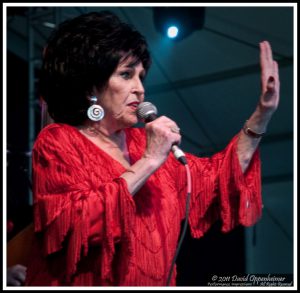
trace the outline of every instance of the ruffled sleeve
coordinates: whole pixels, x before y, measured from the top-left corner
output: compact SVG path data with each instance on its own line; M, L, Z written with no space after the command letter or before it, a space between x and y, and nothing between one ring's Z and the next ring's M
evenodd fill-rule
M219 218L222 222L222 231L226 233L238 225L251 226L261 217L262 208L261 191L261 175L259 149L256 150L248 167L245 173L242 172L237 154L237 145L238 135L236 135L224 150L215 154L209 158L199 158L193 155L187 154L187 159L190 167L192 179L192 192L190 206L189 222L191 230L192 236L198 238L202 236ZM186 177L184 168L180 167L180 171L177 171L178 179L177 184L179 192L180 204L182 219L185 215L186 191Z
M132 197L128 190L125 180L117 177L112 180L100 178L95 166L89 167L82 159L81 153L86 151L76 147L76 139L69 133L62 131L61 127L52 126L41 133L33 148L34 217L35 232L42 234L43 244L43 252L45 257L59 251L64 247L67 254L64 272L67 283L76 271L77 265L81 258L88 254L89 245L101 245L101 278L106 282L110 282L112 278L111 265L114 252L114 243L120 241L126 241L128 245L128 253L131 253L130 233L135 207Z

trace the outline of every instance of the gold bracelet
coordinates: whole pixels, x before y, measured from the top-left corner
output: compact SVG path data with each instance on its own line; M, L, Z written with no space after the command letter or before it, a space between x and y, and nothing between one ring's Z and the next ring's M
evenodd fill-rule
M133 170L129 168L130 169L126 169L126 172L129 172L135 174L137 173Z
M247 124L248 120L247 119L243 127L243 129L244 133L249 136L254 138L258 138L262 137L265 133L266 132L260 133L258 133L254 131L250 128L249 128Z

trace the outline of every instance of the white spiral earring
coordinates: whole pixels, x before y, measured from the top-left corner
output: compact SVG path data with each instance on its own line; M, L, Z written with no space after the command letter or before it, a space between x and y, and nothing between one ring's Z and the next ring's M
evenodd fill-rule
M95 122L102 120L105 114L104 110L100 105L96 104L97 100L97 98L96 96L92 96L88 99L92 102L93 102L93 105L90 106L87 111L87 115L89 119Z

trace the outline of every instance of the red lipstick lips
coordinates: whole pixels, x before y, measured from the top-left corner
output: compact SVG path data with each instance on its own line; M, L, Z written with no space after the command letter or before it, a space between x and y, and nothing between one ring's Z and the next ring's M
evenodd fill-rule
M129 103L128 106L132 107L137 108L139 104L139 102L131 102L133 103Z

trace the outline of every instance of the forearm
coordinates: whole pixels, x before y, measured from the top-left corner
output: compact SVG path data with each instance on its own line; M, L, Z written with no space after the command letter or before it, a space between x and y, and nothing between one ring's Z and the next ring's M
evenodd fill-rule
M129 193L130 192L133 196L140 189L148 178L159 168L160 164L160 163L150 157L144 156L139 160L126 171L120 177L124 178L127 183Z
M237 148L237 152L240 164L243 172L245 172L251 160L253 155L261 140L261 137L259 138L252 137L252 136L245 133L245 131L241 130L239 137ZM247 126L256 133L262 133L266 132L267 126L271 118L271 114L264 113L259 104L256 109L247 122Z

